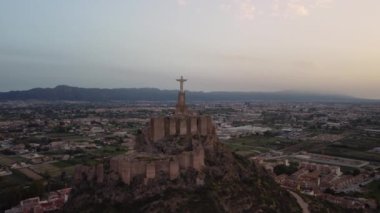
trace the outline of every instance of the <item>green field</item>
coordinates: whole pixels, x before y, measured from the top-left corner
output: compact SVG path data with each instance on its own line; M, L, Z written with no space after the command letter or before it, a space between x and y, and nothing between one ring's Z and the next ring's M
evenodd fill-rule
M41 195L43 191L43 181L32 181L20 172L16 170L12 170L13 174L8 176L0 177L0 212L5 209L7 209L18 204L22 200L27 198Z
M367 136L363 135L351 135L338 141L333 143L320 142L310 141L305 141L289 147L285 148L284 151L290 153L301 151L305 151L313 153L330 155L335 156L363 160L376 162L380 162L380 154L368 151L376 147L380 147L380 138Z
M231 139L222 143L226 144L233 151L241 155L246 156L253 156L260 153L267 152L271 150L279 150L284 148L290 146L294 145L298 143L287 139L275 137L267 136L248 136L250 137L245 137L241 138Z
M17 156L10 156L0 155L0 165L6 166L10 166L14 163L18 162L25 161L25 159L21 157Z
M4 176L0 177L0 191L6 188L16 186L23 185L26 183L30 182L28 178L24 175L19 172L15 171L11 171L14 173L12 175Z
M6 166L10 166L14 163L16 162L16 161L8 157L7 157L0 155L0 165Z
M51 177L56 177L60 175L61 174L61 170L60 168L53 165L49 163L43 163L45 164L40 164L32 166L32 169L36 172L42 175L48 174Z
M316 149L312 147L308 147L310 151L324 154L337 156L357 159L371 161L380 162L380 154L368 151L376 147L380 147L380 138L364 136L350 136L337 142L332 144L328 144L322 147Z
M313 152L323 154L336 156L350 158L362 160L371 161L380 162L380 156L378 153L374 153L370 152L357 150L353 149L328 146L318 151L310 150L310 152Z
M92 155L97 157L112 156L118 155L127 152L128 149L126 147L114 146L105 146L100 149L98 149L88 152Z
M64 140L73 141L79 141L86 140L86 137L80 136L75 134L67 133L51 133L46 135L48 136L46 137L53 138L59 138Z
M352 149L354 150L366 152L376 147L380 147L380 137L369 136L357 134L346 137L330 146L340 147L348 149Z
M128 149L126 147L112 146L106 146L100 149L95 149L87 152L80 155L74 156L74 158L64 161L60 161L53 163L53 166L67 169L67 167L73 167L76 165L80 164L89 165L93 165L97 163L99 158L100 159L101 159L105 157L110 157L118 155L125 153ZM73 170L74 169L69 169L69 171Z

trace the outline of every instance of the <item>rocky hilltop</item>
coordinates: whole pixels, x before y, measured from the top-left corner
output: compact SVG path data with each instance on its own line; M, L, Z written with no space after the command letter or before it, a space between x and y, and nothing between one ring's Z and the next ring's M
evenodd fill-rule
M93 166L77 166L74 178L74 188L70 199L65 208L64 212L287 212L301 212L298 205L288 192L282 189L267 175L265 171L258 168L251 162L236 155L220 143L215 133L215 127L210 116L200 116L188 110L185 104L185 93L183 89L183 83L186 79L180 78L181 89L178 95L178 101L176 111L174 115L152 118L146 127L136 137L135 150L124 155L115 157Z

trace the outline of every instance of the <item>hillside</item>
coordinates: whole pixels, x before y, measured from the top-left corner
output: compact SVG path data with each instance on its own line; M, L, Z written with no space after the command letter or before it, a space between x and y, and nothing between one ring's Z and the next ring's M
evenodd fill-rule
M58 86L54 88L37 88L25 91L20 91L0 92L0 101L34 100L45 101L85 101L94 102L117 101L126 101L130 102L141 101L175 101L177 91L173 90L161 90L153 88L130 88L110 89L88 88L84 88L65 86ZM360 99L348 96L338 95L332 95L311 93L293 92L197 92L187 91L187 99L190 101L301 101L324 102L354 102L369 101L371 100Z
M180 177L174 181L170 181L163 175L151 182L145 185L142 178L137 178L129 185L125 185L117 181L107 181L101 185L90 182L81 182L75 189L69 202L65 209L65 212L242 212L246 211L253 212L300 212L299 206L289 193L282 189L262 170L256 167L248 161L233 154L222 146L218 146L214 151L207 151L205 160L206 166L203 171L204 175L204 185L201 186L196 183L197 172L191 169L182 172Z

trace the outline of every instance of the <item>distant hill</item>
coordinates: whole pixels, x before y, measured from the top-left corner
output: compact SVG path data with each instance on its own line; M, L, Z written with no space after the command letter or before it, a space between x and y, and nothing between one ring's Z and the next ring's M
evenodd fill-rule
M178 91L174 90L163 90L152 88L130 88L110 89L88 88L84 88L65 86L58 86L54 88L39 88L23 91L0 92L0 101L34 100L45 101L86 101L93 102L116 101L128 101L132 102L139 101L176 101ZM332 95L311 93L293 92L208 92L199 92L187 91L186 95L189 101L299 101L322 102L352 102L371 101L364 99L360 99L348 96L338 95Z

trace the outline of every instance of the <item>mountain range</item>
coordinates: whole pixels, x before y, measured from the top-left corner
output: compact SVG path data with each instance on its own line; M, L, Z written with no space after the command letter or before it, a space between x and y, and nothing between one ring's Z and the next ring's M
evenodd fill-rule
M24 101L28 100L47 101L86 101L91 102L126 101L130 102L143 101L175 101L177 96L178 90L162 90L154 88L129 88L111 89L89 88L72 87L70 86L61 85L53 88L38 88L22 91L18 91L0 92L0 101ZM188 101L248 101L277 101L322 102L371 102L375 100L362 99L343 95L326 94L299 92L288 91L274 92L207 92L187 91L186 94Z

